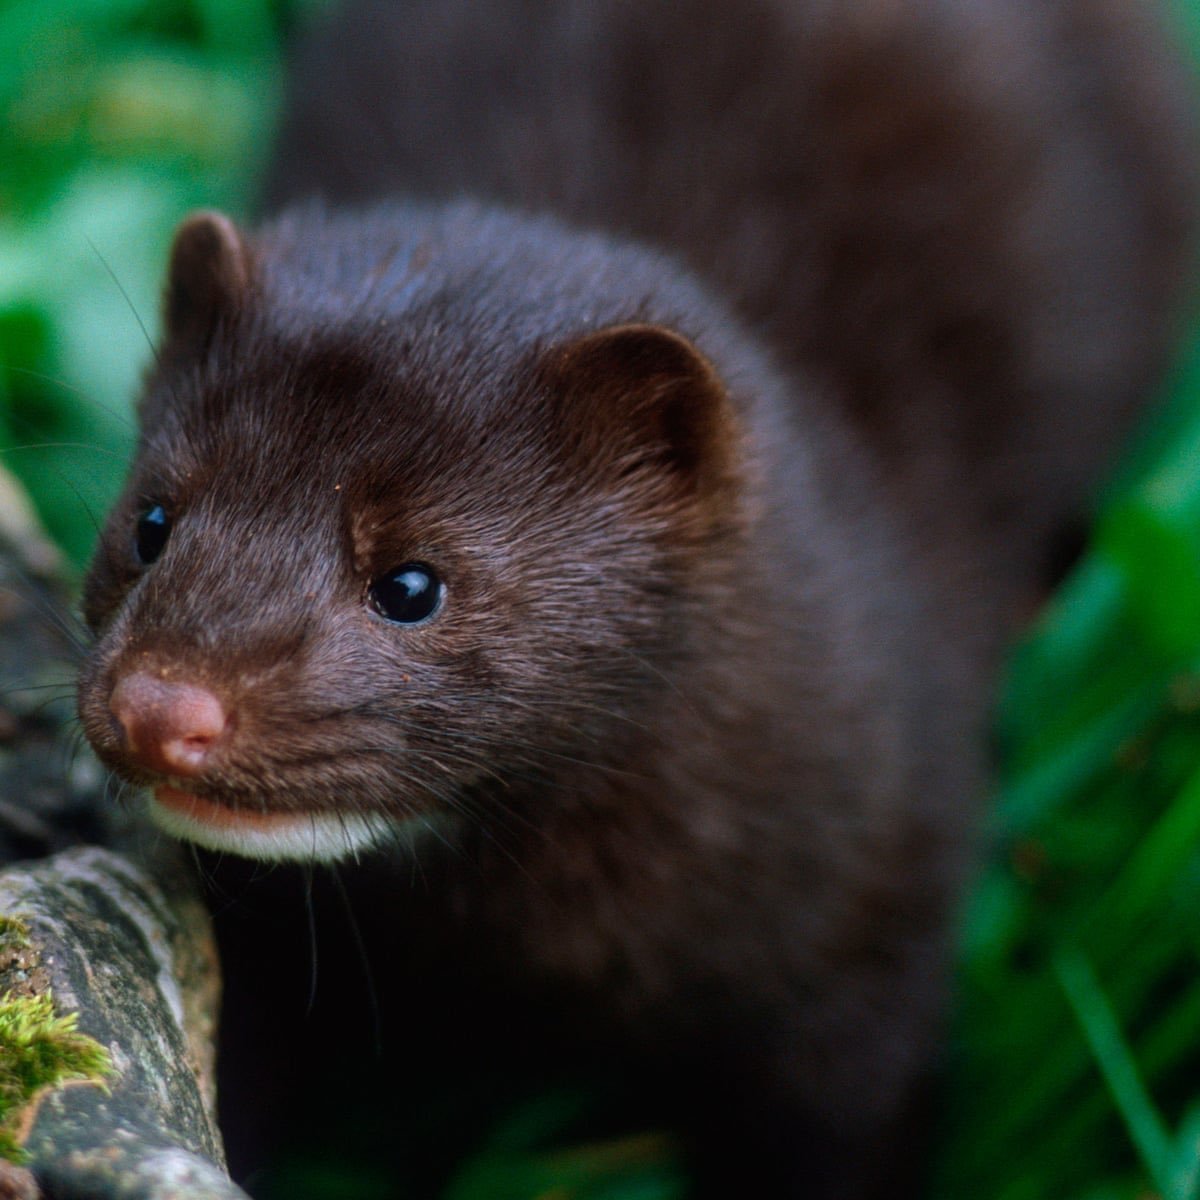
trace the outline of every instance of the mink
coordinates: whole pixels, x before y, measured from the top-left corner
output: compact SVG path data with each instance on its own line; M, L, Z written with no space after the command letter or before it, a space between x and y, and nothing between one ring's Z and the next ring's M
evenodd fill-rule
M520 1045L542 1033L654 1078L713 1195L740 1179L802 1196L867 1196L891 1186L939 1052L953 917L974 853L988 703L1001 647L1041 594L1096 482L1161 373L1179 315L1195 229L1195 127L1187 82L1150 5L1100 0L883 3L549 0L354 0L318 21L297 49L260 223L250 231L215 213L194 214L178 231L168 267L162 341L140 400L141 433L127 486L107 521L85 588L84 613L97 638L80 680L79 714L101 760L149 793L150 814L164 829L214 851L280 861L330 861L359 901L365 940L398 981L379 985L384 1031L419 987L457 997L471 1026L498 1012L524 1014ZM256 933L226 965L231 1021L285 971L254 962Z

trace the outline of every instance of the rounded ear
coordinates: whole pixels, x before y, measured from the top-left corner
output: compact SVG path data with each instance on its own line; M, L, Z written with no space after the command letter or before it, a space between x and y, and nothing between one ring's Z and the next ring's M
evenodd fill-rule
M602 465L627 477L638 475L669 482L675 490L699 499L725 494L735 484L736 426L726 391L714 368L688 339L665 327L648 324L631 324L609 327L581 337L551 352L549 364L551 383L561 397L558 411L568 443L576 448L586 466Z
M190 350L203 350L219 317L240 307L250 284L251 256L244 238L232 220L216 211L200 211L187 216L176 232L171 251L164 301L164 323L167 342Z

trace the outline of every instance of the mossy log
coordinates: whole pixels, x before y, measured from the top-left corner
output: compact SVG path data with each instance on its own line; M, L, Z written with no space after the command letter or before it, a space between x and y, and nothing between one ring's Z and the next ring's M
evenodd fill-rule
M217 978L206 914L186 891L166 892L145 868L128 857L99 847L84 847L0 871L0 912L18 918L27 932L28 943L0 961L0 994L52 994L57 1012L78 1014L78 1029L107 1049L112 1067L102 1080L83 1080L44 1090L22 1115L20 1142L42 1194L54 1200L101 1197L176 1200L245 1196L225 1177L220 1139L214 1121L212 1033L215 1019Z
M30 523L10 480L0 475L0 998L43 1004L50 995L56 1019L74 1014L75 1031L98 1044L98 1057L68 1061L65 1073L6 1114L0 1111L0 1128L21 1162L0 1157L0 1200L245 1200L245 1194L228 1180L214 1114L213 1043L220 979L209 921L196 893L190 867L174 845L156 836L143 837L120 808L105 799L103 774L83 749L68 753L73 734L71 684L79 641L73 632L53 556ZM45 1044L52 1059L55 1037L72 1028L47 1022ZM0 1069L16 1070L18 1055L10 1051Z

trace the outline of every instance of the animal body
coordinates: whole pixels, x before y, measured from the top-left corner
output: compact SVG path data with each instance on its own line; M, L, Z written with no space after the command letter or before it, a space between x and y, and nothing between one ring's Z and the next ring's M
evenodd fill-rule
M86 583L85 614L98 639L81 679L79 712L100 758L151 793L151 813L165 828L211 849L279 860L348 860L340 875L372 897L366 933L376 961L430 964L382 987L384 1022L437 971L468 972L472 1025L513 1004L571 1044L609 1048L666 1086L664 1108L691 1138L700 1185L720 1192L729 1173L798 1196L865 1196L891 1178L939 1044L952 913L971 859L991 677L1015 617L1037 599L1089 492L1163 367L1195 231L1194 131L1187 88L1149 5L1105 0L942 2L512 0L356 1L328 15L298 50L262 222L249 233L218 214L196 214L178 231L168 275L162 346L144 388L139 449ZM272 981L254 961L255 934L228 970L233 1017Z

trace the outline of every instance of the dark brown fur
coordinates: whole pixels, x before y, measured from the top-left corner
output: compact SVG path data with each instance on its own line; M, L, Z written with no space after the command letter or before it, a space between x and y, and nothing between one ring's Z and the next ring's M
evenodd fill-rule
M192 790L255 811L366 811L437 819L437 837L416 848L436 898L409 899L409 866L395 866L386 903L462 933L497 988L544 999L674 1072L704 1098L694 1122L761 1167L763 1185L858 1196L885 1170L888 1144L936 1054L950 915L968 863L989 682L1010 614L1037 593L1052 538L1073 517L1161 367L1191 242L1194 192L1193 130L1181 80L1143 6L1094 0L825 4L503 3L354 3L302 51L270 191L272 207L311 194L370 207L291 206L251 236L202 218L176 241L161 362L147 383L140 451L89 578L85 610L100 639L81 683L81 715L100 756L134 780L158 782L128 755L107 703L116 680L144 668L211 688L236 716L236 728ZM413 559L435 564L448 586L444 611L424 627L387 626L364 603L372 578ZM131 530L148 504L165 504L175 524L161 560L140 569ZM659 244L702 279L627 241Z

